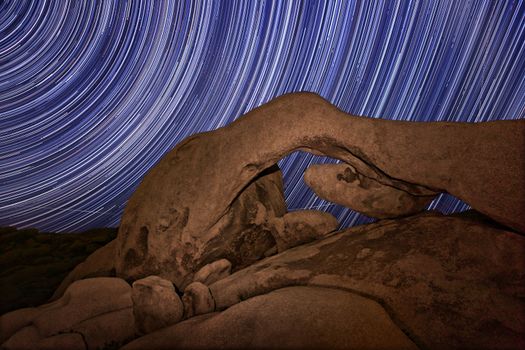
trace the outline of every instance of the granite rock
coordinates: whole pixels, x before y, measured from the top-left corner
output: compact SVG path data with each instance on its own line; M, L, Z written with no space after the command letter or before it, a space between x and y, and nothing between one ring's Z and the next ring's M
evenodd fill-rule
M116 275L131 281L154 273L172 281L181 289L192 281L192 276L200 267L222 258L229 259L235 271L263 257L272 242L264 217L279 217L285 213L284 203L276 194L282 192L282 182L270 179L275 163L291 152L299 150L336 158L353 167L356 172L382 186L391 187L417 197L429 197L441 192L448 192L500 223L525 233L525 218L522 214L525 209L525 120L503 121L480 123L423 123L392 121L352 116L341 111L317 95L310 93L294 93L279 97L239 118L231 124L213 131L194 135L184 140L168 153L148 172L126 206L117 238ZM259 194L244 211L234 208L248 189ZM256 229L252 228L256 221L262 224ZM277 205L272 207L262 197ZM267 178L267 186L259 186Z

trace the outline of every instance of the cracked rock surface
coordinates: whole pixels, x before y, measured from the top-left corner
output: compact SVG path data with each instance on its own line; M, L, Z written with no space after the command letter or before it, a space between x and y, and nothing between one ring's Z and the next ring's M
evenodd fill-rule
M445 216L431 212L408 218L382 221L377 223L351 228L318 241L291 249L261 261L211 285L210 289L215 299L216 310L222 310L258 295L262 295L281 288L296 285L336 288L358 294L376 301L383 306L397 326L419 347L433 349L473 348L477 349L520 348L525 347L525 303L523 297L525 290L525 238L477 216Z

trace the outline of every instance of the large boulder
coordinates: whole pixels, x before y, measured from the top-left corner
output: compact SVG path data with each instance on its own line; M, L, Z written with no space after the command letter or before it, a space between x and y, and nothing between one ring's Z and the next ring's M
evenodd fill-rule
M421 348L437 349L472 348L478 349L525 348L525 302L523 298L525 291L525 237L509 231L496 224L477 217L443 216L435 212L402 219L388 220L352 228L318 241L288 250L259 262L211 285L210 289L215 301L215 309L220 311L253 297L281 288L293 285L315 286L348 290L368 297L379 302L398 326Z
M121 344L130 340L135 337L135 331L131 295L131 287L123 279L102 277L85 279L72 283L66 290L63 296L54 302L37 307L18 310L0 316L0 334L2 334L2 349L29 349L104 348L105 346Z
M525 120L478 123L417 123L381 120L348 115L315 94L295 93L280 97L250 112L226 127L189 137L164 156L146 175L126 206L117 238L116 273L126 279L135 279L155 274L172 281L181 289L191 281L192 274L205 264L224 258L232 262L234 270L260 259L273 242L269 230L264 228L266 218L284 214L283 202L275 194L283 189L272 167L282 157L298 149L336 158L352 166L355 171L379 186L389 186L417 197L433 196L441 190L452 194L504 225L525 232L525 148ZM240 197L255 192L256 199L245 200Z
M126 345L122 350L155 349L344 349L417 349L417 347L395 324L384 309L376 301L342 290L311 287L291 287L282 289L246 300L222 312L194 318L145 337L140 338Z

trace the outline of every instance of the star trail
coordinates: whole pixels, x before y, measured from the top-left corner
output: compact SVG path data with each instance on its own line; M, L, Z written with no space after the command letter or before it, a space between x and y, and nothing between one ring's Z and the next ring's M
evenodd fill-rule
M311 91L319 94L348 113L386 119L421 121L478 121L525 118L525 3L521 1L302 1L46 1L0 0L0 226L34 227L50 231L81 231L92 227L117 226L126 202L148 169L181 140L194 133L216 129L277 96L293 91ZM335 161L298 152L281 160L289 209L316 208L334 213L344 227L366 222L368 218L318 198L302 182L302 173L309 164ZM429 206L446 212L464 210L467 205L448 195L441 196Z

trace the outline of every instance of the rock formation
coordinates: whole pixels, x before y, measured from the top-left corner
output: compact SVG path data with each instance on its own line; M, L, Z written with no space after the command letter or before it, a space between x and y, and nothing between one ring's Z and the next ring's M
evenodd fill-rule
M46 305L14 311L0 316L0 343L2 349L113 348L126 344L124 349L189 348L304 348L503 349L525 348L525 237L514 231L525 232L525 120L474 124L396 122L349 116L315 95L302 93L283 96L257 109L224 128L190 137L166 155L146 176L127 205L116 240L98 250L71 272L55 293L56 300ZM383 220L337 232L338 221L330 214L312 210L286 211L281 174L275 162L293 150L303 150L340 159L344 163L312 166L306 171L305 181L319 196ZM420 213L438 192L451 192L478 210L446 216L435 212ZM114 269L118 277L83 278L112 274Z
M313 93L295 93L280 97L250 112L226 127L189 137L164 156L158 164L150 170L129 201L123 216L117 240L116 272L118 276L131 280L155 274L173 281L180 289L192 281L192 274L206 264L225 257L231 261L234 269L246 266L263 256L261 252L271 245L270 228L263 229L267 217L283 216L285 208L277 195L281 185L272 167L280 159L294 150L302 150L339 159L351 166L373 191L366 206L379 211L379 217L390 217L392 213L413 213L438 192L445 191L465 201L477 210L514 229L525 233L525 187L523 183L525 176L525 121L504 121L472 124L462 123L417 123L381 120L350 116ZM353 183L342 178L339 182L348 187L347 193L356 193L358 203L364 199ZM393 192L393 201L377 202L375 194ZM315 172L326 170L328 179L333 175L333 166L320 166ZM254 224L246 226L244 217L250 213ZM314 180L314 192L327 193ZM239 201L253 208L242 212ZM246 194L248 190L257 195L257 200ZM278 201L266 207L268 198ZM262 224L258 230L250 230L257 223ZM267 214L252 214L259 209ZM251 197L247 204L243 196ZM244 257L248 250L252 256ZM408 194L399 197L400 191Z
M382 307L375 301L355 294L331 288L305 287L291 287L277 290L264 295L258 296L238 304L221 313L214 313L194 318L167 328L155 334L143 337L125 346L122 350L179 349L279 349L287 348L306 349L417 349L416 345L395 325Z
M351 166L347 164L326 164L310 166L305 172L304 179L306 184L313 189L318 196L324 199L350 208L367 216L381 219L398 217L418 213L425 209L434 197L433 195L427 196L415 195L392 186L386 186L359 173Z
M125 343L136 336L132 306L131 293L131 287L122 279L101 277L76 281L69 286L62 297L54 302L35 308L22 309L5 314L0 317L1 349L93 349Z
M156 276L147 276L149 277L134 282L132 286L133 315L134 315L136 329L143 335L179 322L183 316L183 305L171 282Z

